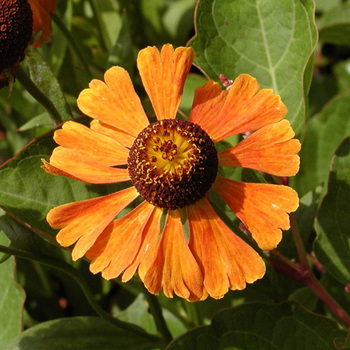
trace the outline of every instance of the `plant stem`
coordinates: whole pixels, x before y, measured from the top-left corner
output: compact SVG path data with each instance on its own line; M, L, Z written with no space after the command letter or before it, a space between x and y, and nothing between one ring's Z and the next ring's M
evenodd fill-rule
M51 14L52 19L57 26L61 31L69 43L81 62L90 79L92 79L92 73L86 60L80 48L77 44L75 40L60 18L56 15L58 14L52 13L54 14Z
M290 214L291 230L293 237L300 261L299 264L292 261L278 252L273 252L270 254L278 259L278 260L271 258L270 261L276 270L277 271L290 277L307 285L312 292L329 308L331 312L349 328L350 326L350 317L337 302L327 291L313 273L309 265L307 254L304 247L297 224L296 218L294 214Z
M163 337L166 342L169 343L173 340L172 336L168 328L162 313L162 310L157 297L154 295L150 294L144 286L142 287L146 300L148 301L151 314L152 314L158 331Z
M20 65L17 68L17 72L16 77L18 80L25 88L29 93L32 96L47 110L54 121L57 125L63 122L61 115L53 104L31 80L24 71Z
M155 342L159 346L160 339L156 336L150 334L144 331L143 329L136 326L119 320L115 318L105 311L100 306L96 301L86 282L77 270L70 265L61 261L45 256L39 256L14 248L0 245L0 251L4 253L14 255L21 258L28 260L36 261L40 263L65 273L75 280L76 282L82 290L91 306L98 315L116 326L134 334L148 339Z
M306 252L301 238L299 229L297 223L296 218L294 213L291 213L290 216L291 230L296 248L297 250L300 262L300 266L302 269L309 270L309 266Z

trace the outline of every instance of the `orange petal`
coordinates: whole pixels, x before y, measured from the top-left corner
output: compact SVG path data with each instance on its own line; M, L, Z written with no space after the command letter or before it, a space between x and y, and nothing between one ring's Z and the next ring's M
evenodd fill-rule
M241 74L233 83L229 90L221 91L220 87L217 83L209 82L203 86L196 89L190 119L190 121L200 125L210 136L216 142L217 142L235 134L254 131L266 125L277 122L283 118L287 112L285 105L281 101L280 96L273 93L271 89L263 89L259 91L259 85L256 79L246 74Z
M149 123L146 115L141 104L140 100L135 91L129 75L126 70L120 67L112 67L106 71L104 77L106 83L95 79L90 82L89 88L82 91L79 96L77 102L78 106L83 113L93 118L101 121L136 137Z
M135 137L119 129L117 129L113 127L98 120L93 120L90 124L90 128L95 131L99 133L110 137L118 142L122 145L130 149L135 139Z
M143 84L151 102L158 120L175 118L180 102L182 96L183 88L185 81L192 64L194 55L193 48L179 47L174 50L173 45L167 44L162 47L161 52L155 47L147 47L139 52L137 60L137 64Z
M108 280L117 277L132 263L140 248L142 236L142 232L150 217L155 207L146 201L144 201L125 216L114 221L99 237L92 248L87 252L87 257L92 260L90 267L90 272L95 273L102 272L102 277Z
M203 277L200 268L192 254L185 239L184 233L180 217L178 211L169 211L167 217L166 221L158 247L154 262L149 268L144 278L145 287L152 293L157 295L163 287L164 294L168 297L172 298L174 293L180 297L190 301L196 301L202 298L203 292Z
M281 230L287 230L290 226L288 213L295 211L298 206L298 194L288 186L265 184L243 183L219 177L215 181L213 188L223 199L228 205L234 213L246 226L261 249L266 250L271 250L275 248L282 238L282 234Z
M73 250L73 259L75 260L83 256L89 248L93 245L97 238L109 223L113 220L116 215L138 196L136 189L132 187L122 191L105 196L77 202L65 204L50 210L47 216L48 223L55 229L61 229L56 238L59 243L63 246L69 246L78 241Z
M146 272L153 261L155 256L156 250L157 245L160 234L160 222L163 211L164 210L160 208L156 207L153 212L142 232L142 242L139 250L132 263L124 272L122 277L122 281L125 282L131 279L135 273L140 263L139 271L139 275L142 281Z
M97 162L92 159L85 156L73 149L69 149L60 146L55 148L50 158L50 164L44 163L46 171L54 175L62 175L83 181L91 183L99 184L121 182L130 180L127 169L109 167Z
M129 150L113 139L109 137L94 131L83 125L72 121L69 121L63 124L62 129L57 130L54 135L54 140L60 145L78 151L80 154L107 166L126 164Z
M49 39L52 33L52 29L51 18L50 13L54 13L56 10L56 4L57 0L28 0L32 10L33 14L33 33L40 33L39 38L32 44L36 47L41 47L44 41Z
M217 299L223 297L229 289L244 289L247 283L252 283L258 279L262 278L265 273L265 266L264 262L258 253L229 229L215 212L207 200L206 198L186 208L189 222L190 234L190 247L197 260L201 262L201 266L204 274L204 286L210 296Z
M224 166L244 167L261 171L274 175L281 176L293 176L298 172L300 162L299 158L296 154L301 148L300 142L292 137L295 135L288 120L281 121L264 127L253 133L235 146L228 149L218 154L219 161L219 165Z

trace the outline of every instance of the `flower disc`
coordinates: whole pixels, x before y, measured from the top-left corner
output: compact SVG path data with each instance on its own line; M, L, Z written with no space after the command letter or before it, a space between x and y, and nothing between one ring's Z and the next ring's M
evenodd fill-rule
M0 72L7 68L10 68L24 58L24 51L30 42L32 34L33 22L33 15L29 3L25 0L0 0Z
M197 124L178 119L165 119L148 125L137 137L130 150L128 161L128 170L132 183L143 198L154 205L166 209L178 209L194 203L203 198L212 185L217 175L218 163L217 152L211 138Z

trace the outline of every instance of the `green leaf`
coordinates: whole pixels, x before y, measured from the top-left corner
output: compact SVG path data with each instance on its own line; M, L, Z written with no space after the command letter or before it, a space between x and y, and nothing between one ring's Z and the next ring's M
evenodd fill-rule
M213 318L210 326L197 328L174 340L167 350L188 349L211 349L219 350L223 349L242 350L258 349L263 350L286 350L293 349L304 350L315 349L319 350L334 349L334 344L343 344L346 333L339 330L336 323L328 319L309 312L297 304L291 303L286 303L275 305L263 303L249 303L218 312Z
M119 31L122 25L122 20L120 16L117 11L118 9L114 1L108 0L101 1L93 0L89 2L93 7L95 18L100 32L101 42L107 51L110 52L113 46L116 41Z
M190 113L194 96L195 89L200 86L204 85L207 81L203 76L196 74L194 74L190 73L187 77L184 87L183 94L180 105L179 109L189 117Z
M68 45L68 41L55 22L53 18L52 24L53 30L53 35L54 45L43 45L42 50L44 51L47 62L49 62L53 72L56 77L62 67L67 50ZM62 22L70 32L71 27L73 12L73 6L71 1L67 1L65 10L64 14L61 18Z
M4 346L21 332L22 324L22 314L25 295L22 289L14 278L15 262L13 256L0 264L0 277L1 281L0 296L0 348L4 348ZM8 240L0 229L0 244L8 246Z
M188 39L189 34L193 28L193 16L196 0L176 0L168 3L169 5L164 14L162 21L166 30L172 38L175 44L184 45Z
M115 42L107 63L107 68L112 66L117 65L124 67L128 71L130 75L132 75L135 64L134 56L133 47L130 30L130 24L128 18L127 13L124 13L122 19L122 24L117 38Z
M36 116L27 122L17 130L21 132L35 128L42 127L49 127L50 129L55 126L52 120L47 112L45 112Z
M309 192L300 198L299 206L295 214L300 235L304 245L307 252L312 251L312 247L315 236L314 229L314 224L317 211L321 198L322 186L318 186L316 189ZM286 233L278 247L279 252L290 258L294 259L298 256L294 240L292 235Z
M331 169L328 186L328 191L322 203L317 216L316 229L318 237L315 243L315 251L318 258L332 276L345 285L350 282L350 222L349 218L350 204L350 140L348 136L337 150L334 157Z
M150 333L155 334L157 330L156 329L155 324L151 315L148 310L148 306L144 297L142 293L136 297L136 298L132 304L125 310L117 315L118 319L127 322L132 323L141 327Z
M26 51L26 58L28 65L30 76L32 80L35 84L41 91L52 103L55 107L60 115L63 121L72 119L72 114L69 106L61 89L58 81L51 70L51 69L38 52L34 47L29 46Z
M218 80L219 74L223 74L232 79L242 73L248 73L257 78L261 86L265 88L272 88L276 94L280 94L289 111L287 118L292 122L296 132L300 131L304 123L306 110L304 79L309 82L310 68L308 72L308 77L304 77L305 70L316 43L316 30L313 17L314 3L308 0L287 1L273 0L252 0L248 1L230 0L217 1L211 0L201 0L198 5L196 13L196 36L190 43L196 53L195 63L213 79Z
M42 163L41 158L48 160L56 144L53 140L53 133L51 132L35 140L31 143L21 152L0 168L0 206L4 209L30 226L34 229L38 231L49 233L53 235L55 232L46 222L45 218L48 211L53 207L66 203L90 198L98 194L106 194L106 186L94 186L60 176L54 176L47 174L41 167Z
M340 45L350 45L350 2L342 2L335 6L327 12L325 14L320 20L319 25L320 41Z
M293 180L298 192L301 196L314 189L321 184L325 184L327 180L332 157L336 149L342 140L350 134L350 116L349 112L350 106L350 93L348 93L338 96L329 102L321 112L310 120L303 136L302 148L300 153L301 163L299 174Z
M64 349L85 350L99 350L103 349L108 350L122 349L125 350L154 349L160 346L157 344L151 343L149 339L114 326L100 318L96 317L73 317L59 319L42 323L27 330L14 339L4 350L60 350Z

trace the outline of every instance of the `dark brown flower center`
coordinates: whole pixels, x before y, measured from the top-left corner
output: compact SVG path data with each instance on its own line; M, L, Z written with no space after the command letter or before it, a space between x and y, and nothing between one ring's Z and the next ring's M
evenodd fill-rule
M216 177L218 166L217 152L211 138L196 124L178 119L166 119L149 125L136 138L130 150L128 161L128 170L132 183L143 198L154 205L165 209L178 209L194 203L203 198L210 188Z
M33 21L33 15L29 3L25 0L0 0L0 75L4 69L11 69L24 58L24 51L28 45L32 37ZM0 85L6 85L6 77L0 78Z

